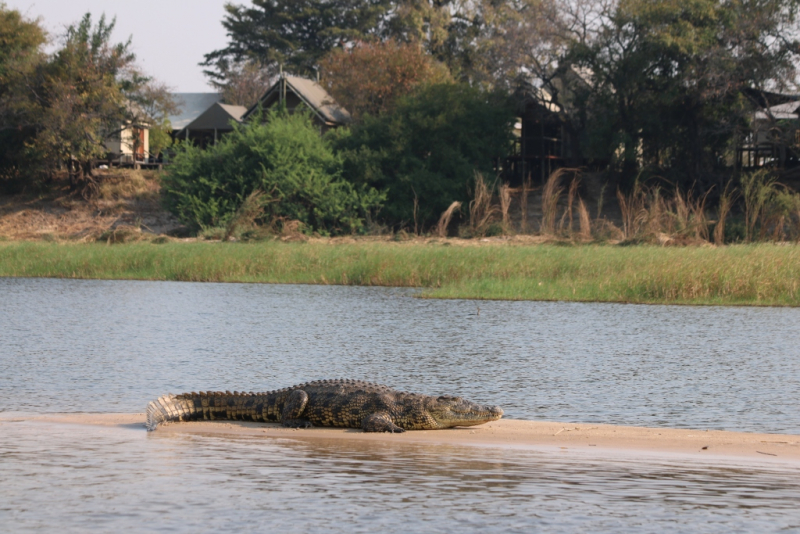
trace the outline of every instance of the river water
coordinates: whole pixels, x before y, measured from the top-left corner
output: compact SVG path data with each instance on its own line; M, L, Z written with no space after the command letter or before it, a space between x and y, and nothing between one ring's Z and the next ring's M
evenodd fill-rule
M107 428L10 420L31 413L80 412L139 412L159 394L192 390L266 390L322 378L359 378L427 394L459 394L476 401L501 405L511 418L800 434L800 348L797 343L800 309L712 308L565 303L442 301L416 299L411 289L28 279L0 279L0 417L0 532L219 531L354 532L564 532L587 531L644 532L800 532L800 468L719 460L700 463L687 458L598 457L572 451L345 442L148 433L139 428Z

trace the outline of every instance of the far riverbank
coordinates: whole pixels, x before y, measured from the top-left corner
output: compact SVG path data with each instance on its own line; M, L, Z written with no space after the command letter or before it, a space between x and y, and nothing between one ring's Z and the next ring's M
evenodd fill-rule
M508 241L487 242L479 246L458 246L463 240L443 239L424 242L358 241L315 240L303 243L272 241L252 243L207 242L140 242L113 245L90 243L0 242L0 276L99 279L115 279L414 287L422 288L421 296L429 298L580 301L654 304L800 306L800 247L765 244L718 247L683 247L537 244L512 246Z

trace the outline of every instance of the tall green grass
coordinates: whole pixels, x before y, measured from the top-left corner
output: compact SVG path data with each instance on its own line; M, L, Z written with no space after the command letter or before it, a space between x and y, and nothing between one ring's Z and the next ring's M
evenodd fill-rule
M651 303L761 305L800 305L800 247L763 244L722 247L669 248L650 246L504 246L460 247L437 244L381 243L330 244L318 243L135 243L111 246L100 244L65 244L34 242L0 242L0 276L195 281L363 285L421 287L423 296L437 298L593 301Z

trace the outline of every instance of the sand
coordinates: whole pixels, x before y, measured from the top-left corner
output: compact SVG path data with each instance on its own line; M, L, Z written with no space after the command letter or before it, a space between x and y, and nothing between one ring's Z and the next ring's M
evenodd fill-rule
M355 440L359 442L444 443L456 445L525 448L529 449L554 448L564 450L582 450L601 456L617 456L633 452L659 456L688 455L695 457L730 457L772 462L800 463L800 435L765 434L693 429L650 428L597 424L582 424L515 420L505 419L473 427L431 431L410 431L402 434L366 433L356 429L316 428L306 429L287 429L279 425L230 421L176 423L161 426L155 432L161 435L180 433L248 435L270 438ZM0 422L25 420L48 423L114 426L144 429L145 415L141 414L60 414L0 418Z

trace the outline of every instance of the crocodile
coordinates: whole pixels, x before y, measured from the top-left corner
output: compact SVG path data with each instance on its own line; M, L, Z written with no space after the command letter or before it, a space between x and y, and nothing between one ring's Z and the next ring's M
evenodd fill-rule
M403 432L407 430L427 430L476 425L500 419L504 413L500 407L480 405L456 396L432 396L398 391L387 386L358 380L336 379L309 382L269 392L195 392L163 396L148 404L146 426L149 431L155 430L161 423L198 420L237 420L280 423L284 426L294 428L306 428L317 426L360 428L367 432Z

